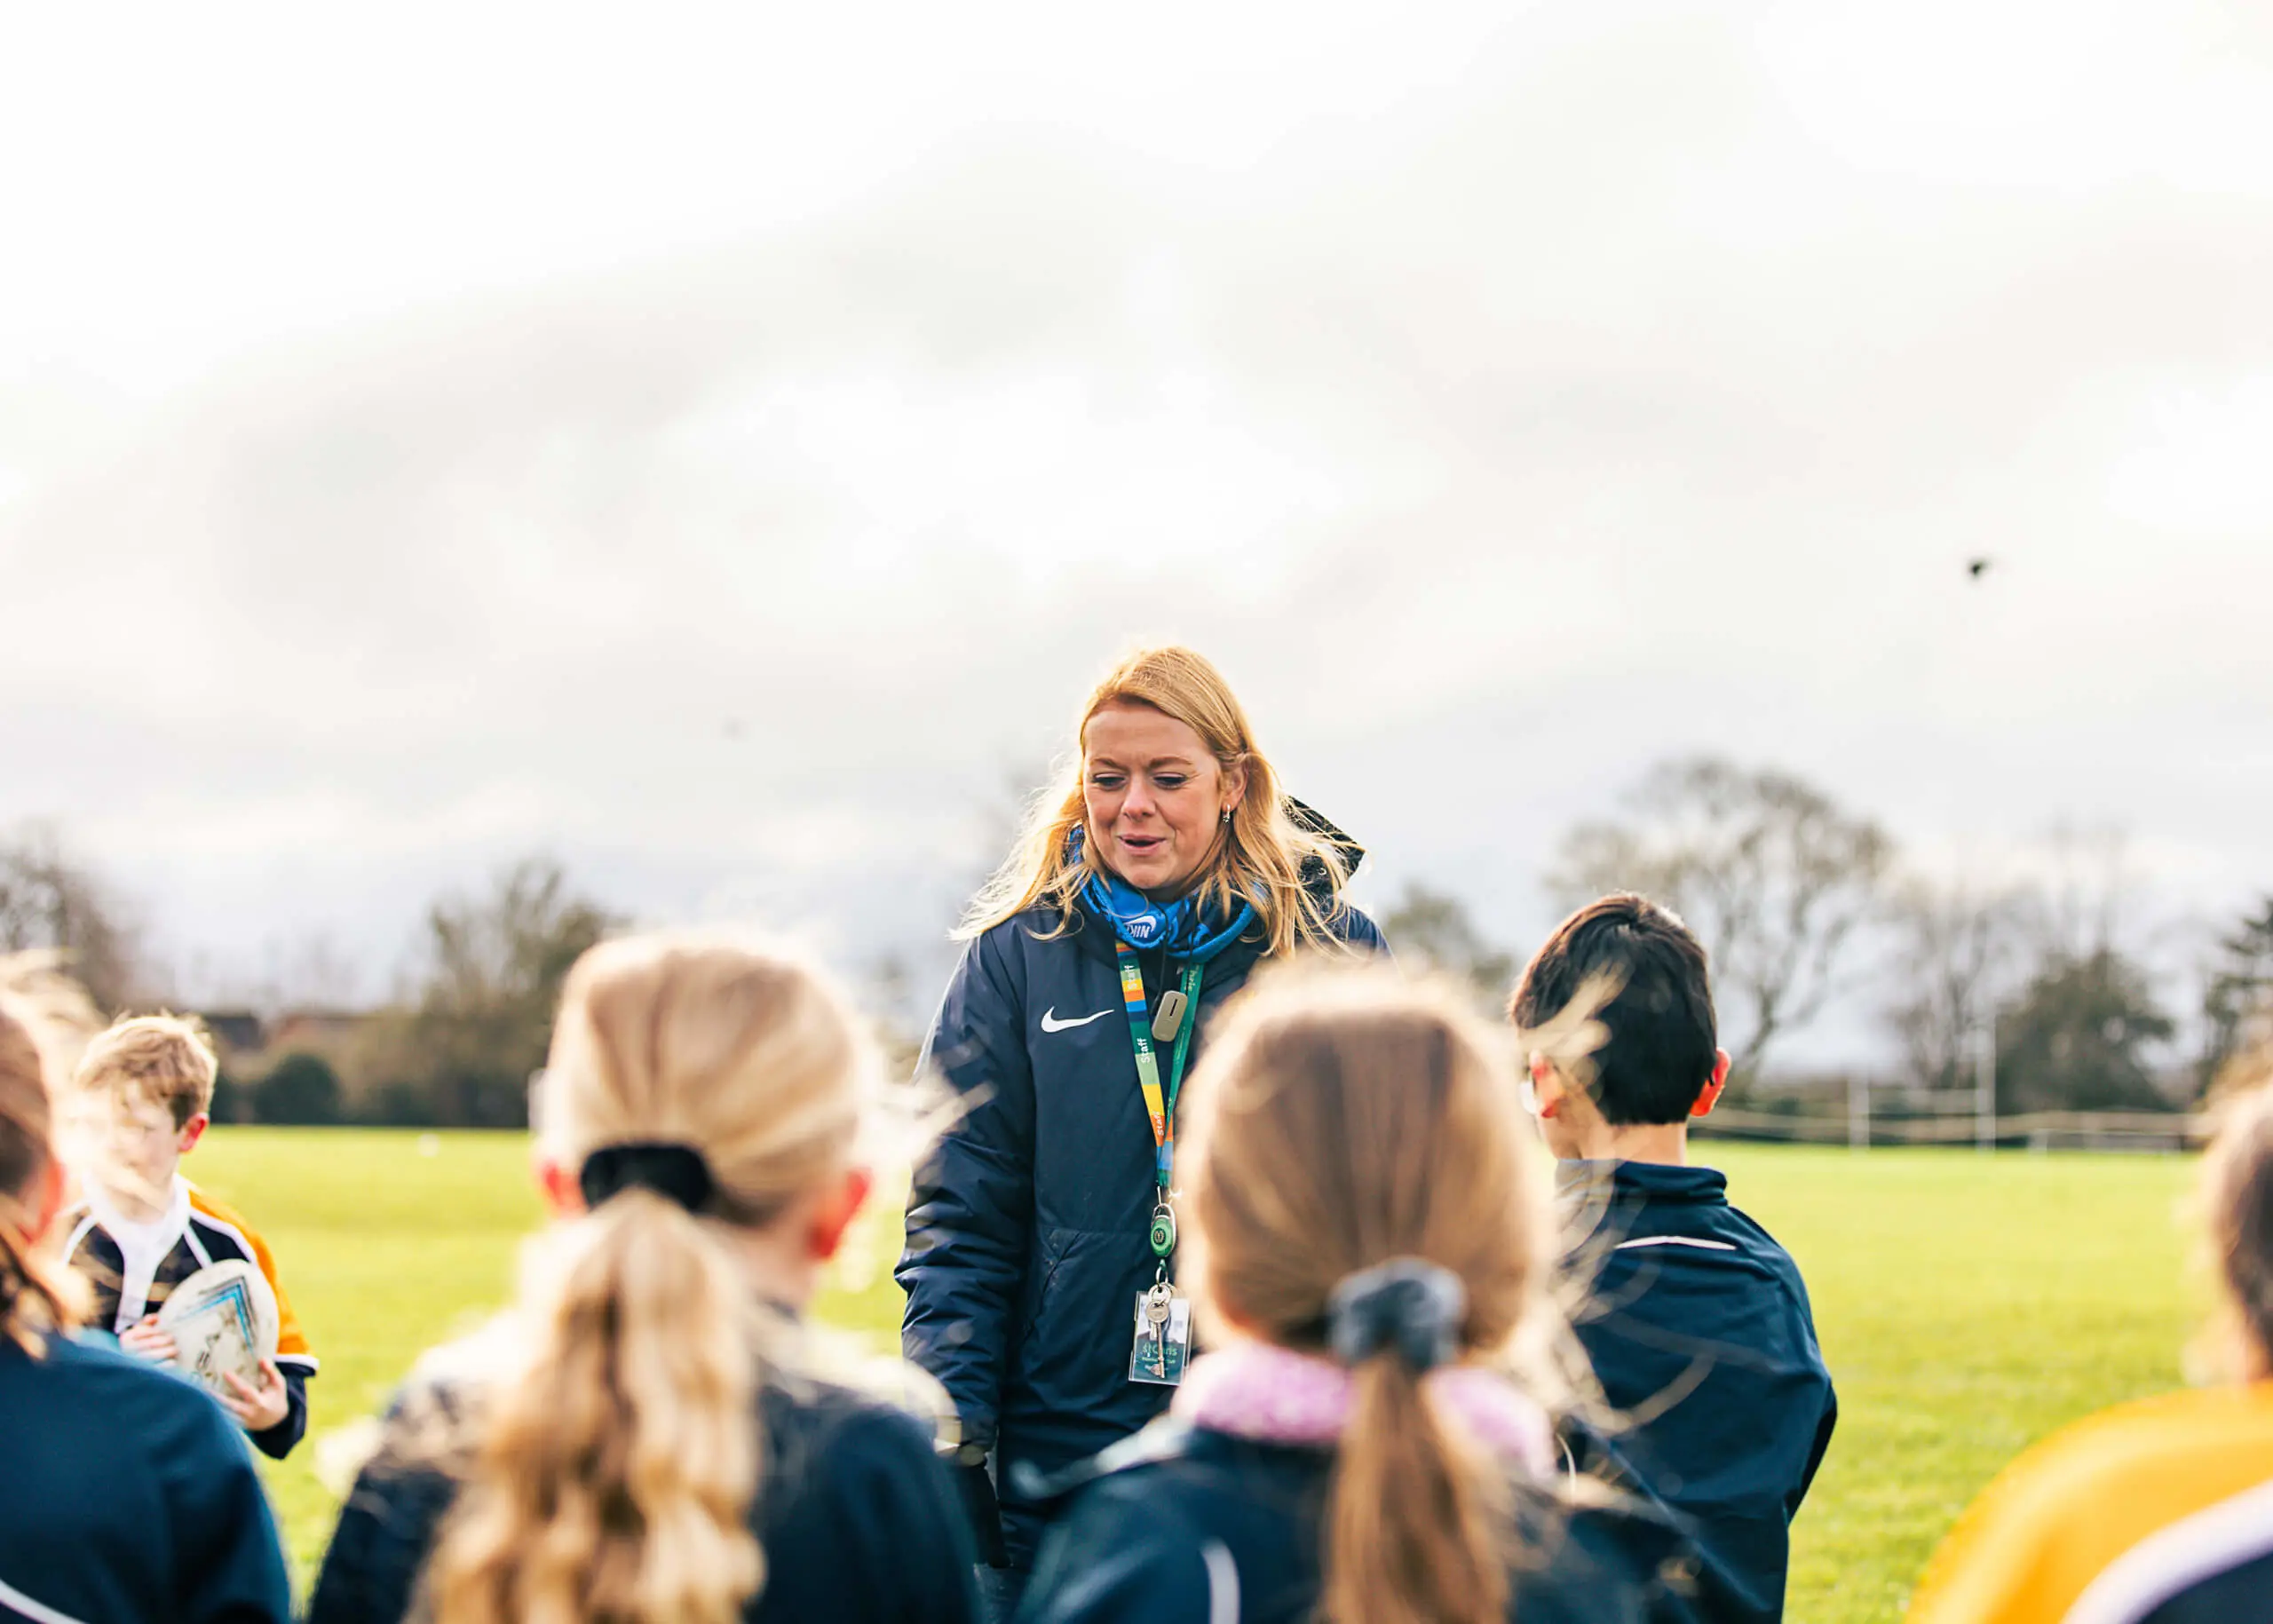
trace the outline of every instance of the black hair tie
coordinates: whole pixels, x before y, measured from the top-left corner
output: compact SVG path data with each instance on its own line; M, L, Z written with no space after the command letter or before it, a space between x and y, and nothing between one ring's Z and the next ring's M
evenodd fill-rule
M594 1208L626 1189L641 1188L661 1195L693 1214L708 1209L715 1192L715 1183L704 1155L689 1144L668 1142L634 1142L606 1145L589 1153L579 1172L578 1184L587 1207Z
M1451 1362L1457 1351L1457 1335L1465 1313L1465 1289L1460 1279L1447 1269L1422 1259L1403 1256L1350 1275L1334 1287L1327 1302L1328 1338L1334 1357L1344 1366L1355 1366L1384 1349L1394 1351L1417 1373Z

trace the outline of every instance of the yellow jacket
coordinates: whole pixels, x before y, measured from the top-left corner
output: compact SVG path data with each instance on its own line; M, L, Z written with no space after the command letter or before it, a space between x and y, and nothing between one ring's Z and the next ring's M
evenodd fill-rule
M1909 1612L1910 1624L2121 1624L2169 1605L2158 1617L2273 1618L2273 1594L2257 1597L2258 1580L2240 1570L2273 1556L2273 1381L2169 1394L2110 1409L2070 1426L2026 1452L2006 1469L1961 1517L1929 1564ZM2218 1583L2214 1606L2189 1608L2188 1592ZM2248 1586L2248 1612L2231 1612L2235 1586Z

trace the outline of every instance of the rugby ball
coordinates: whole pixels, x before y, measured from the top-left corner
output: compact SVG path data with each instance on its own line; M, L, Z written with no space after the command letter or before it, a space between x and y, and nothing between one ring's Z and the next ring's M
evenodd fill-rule
M200 1270L175 1287L157 1313L158 1327L173 1337L176 1366L218 1396L238 1397L224 1377L232 1372L252 1388L261 1385L261 1360L274 1357L281 1320L273 1292L258 1266L248 1261L229 1259Z

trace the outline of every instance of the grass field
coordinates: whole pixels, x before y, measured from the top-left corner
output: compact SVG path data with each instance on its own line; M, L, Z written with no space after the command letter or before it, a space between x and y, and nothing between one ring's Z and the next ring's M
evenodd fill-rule
M1963 1503L2012 1454L2060 1423L2103 1405L2178 1384L2180 1351L2201 1303L2185 1271L2178 1209L2192 1166L2182 1159L2082 1155L1978 1157L1968 1152L1788 1149L1711 1145L1699 1157L1730 1171L1733 1196L1790 1248L1810 1282L1822 1340L1840 1388L1842 1416L1831 1454L1796 1527L1791 1616L1795 1624L1849 1624L1897 1619L1920 1566ZM316 1436L377 1406L420 1348L471 1322L511 1289L518 1240L538 1222L519 1137L443 1134L425 1155L416 1134L367 1130L223 1129L194 1154L186 1170L249 1216L276 1248L287 1285L324 1367L312 1391ZM832 1323L891 1338L899 1305L888 1273L898 1215L879 1211L850 1252L820 1311ZM310 1572L329 1533L332 1504L306 1446L269 1475L297 1563Z

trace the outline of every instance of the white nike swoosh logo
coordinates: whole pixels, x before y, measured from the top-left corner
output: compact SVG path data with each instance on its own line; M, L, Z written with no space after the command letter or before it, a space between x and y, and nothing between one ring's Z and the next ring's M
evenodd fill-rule
M1041 1027L1043 1033L1055 1033L1085 1026L1113 1012L1110 1009L1078 1018L1063 1020L1056 1018L1053 1005L1041 1018Z

